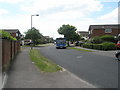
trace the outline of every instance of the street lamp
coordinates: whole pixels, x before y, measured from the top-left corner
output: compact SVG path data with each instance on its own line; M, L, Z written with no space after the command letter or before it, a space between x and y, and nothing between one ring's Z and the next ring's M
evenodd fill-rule
M39 14L34 14L36 15L31 15L31 31L32 29L32 16L39 16Z
M32 30L32 17L35 16L39 16L39 14L33 14L35 15L31 15L31 32ZM32 39L32 34L31 36L31 41ZM32 50L32 46L31 44L31 48Z

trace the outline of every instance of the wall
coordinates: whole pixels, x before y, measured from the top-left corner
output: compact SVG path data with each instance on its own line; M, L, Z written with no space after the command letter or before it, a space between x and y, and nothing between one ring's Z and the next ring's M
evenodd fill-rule
M117 36L120 32L120 30L116 29L114 29L113 28L112 33L105 33L104 29L100 29L96 30L95 29L91 32L93 33L89 36L92 37L105 35L110 35Z
M2 67L3 71L7 70L15 56L18 52L20 49L20 45L19 41L13 41L5 39L2 39Z

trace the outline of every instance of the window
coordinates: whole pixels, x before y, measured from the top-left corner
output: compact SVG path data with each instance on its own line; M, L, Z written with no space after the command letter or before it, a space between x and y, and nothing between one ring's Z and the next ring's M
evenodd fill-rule
M112 29L105 29L105 33L112 33Z

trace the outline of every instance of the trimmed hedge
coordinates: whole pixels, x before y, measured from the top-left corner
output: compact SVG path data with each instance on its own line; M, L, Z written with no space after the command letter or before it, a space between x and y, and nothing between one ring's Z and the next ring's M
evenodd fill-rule
M116 43L108 42L104 42L103 44L102 42L103 50L115 50L117 48L115 44Z
M99 44L103 42L104 41L100 38L102 37L95 37L92 39L92 43L97 44Z
M101 44L96 44L86 43L82 45L82 47L91 49L102 50L115 50L116 48L116 47L115 43L109 42L105 42Z
M93 48L99 50L103 50L103 45L101 44L94 44Z
M17 39L11 36L10 33L6 32L2 30L0 30L0 38L6 39L15 40L16 42Z
M104 35L100 37L104 42L114 42L114 36L110 35Z
M87 48L93 49L93 45L95 45L90 43L86 43L82 45L82 47Z

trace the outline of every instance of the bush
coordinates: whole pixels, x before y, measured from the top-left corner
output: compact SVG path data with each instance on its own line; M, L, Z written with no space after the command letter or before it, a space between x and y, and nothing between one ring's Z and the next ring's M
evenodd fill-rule
M114 42L114 37L111 35L103 35L105 36L101 36L101 39L105 42Z
M82 45L82 47L87 48L93 49L93 44L89 43L86 43Z
M102 37L95 37L92 39L92 43L97 44L101 44L103 42L101 38Z
M17 40L17 39L11 36L10 33L6 32L2 30L0 30L0 38L8 39L13 40Z
M116 48L116 47L115 43L109 42L104 42L103 44L102 42L103 50L115 50Z
M93 48L99 50L103 50L103 45L101 44L94 44Z
M115 50L117 48L115 44L116 43L109 42L105 42L101 44L94 44L88 43L82 45L84 46L82 47L91 49L104 50Z

